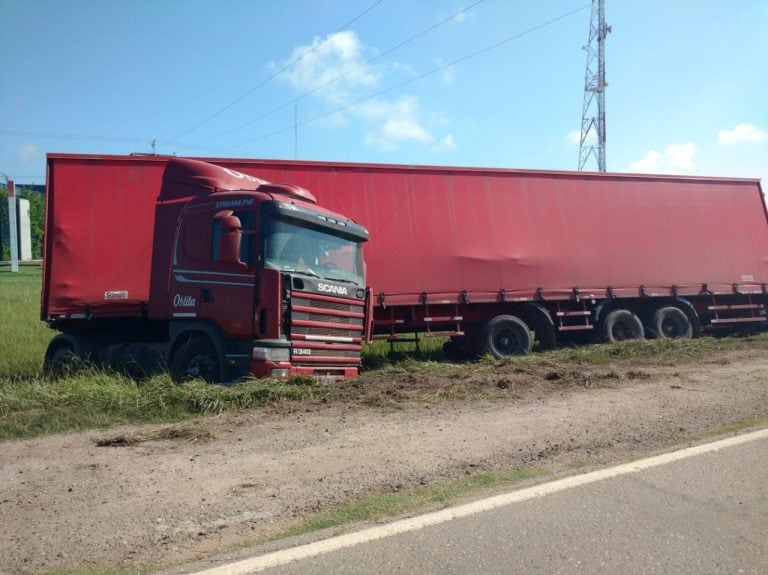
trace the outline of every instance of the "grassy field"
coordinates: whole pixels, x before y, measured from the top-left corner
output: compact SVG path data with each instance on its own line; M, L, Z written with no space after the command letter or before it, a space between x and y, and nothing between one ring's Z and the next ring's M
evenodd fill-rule
M3 385L12 382L25 382L40 376L43 354L48 343L54 333L39 318L39 310L41 279L40 266L21 266L18 274L11 273L9 266L0 266L0 349L2 349L0 365L0 381Z
M252 408L268 404L278 407L289 402L312 400L350 400L376 404L376 386L384 386L389 375L413 372L457 382L458 390L447 398L476 397L476 390L462 394L460 382L471 372L481 368L491 371L511 364L514 369L526 371L533 367L555 362L570 364L576 372L581 365L595 365L626 361L664 363L708 357L727 350L768 348L768 335L746 338L706 338L676 341L665 340L630 342L619 345L597 345L561 349L557 351L498 361L486 357L476 364L453 364L442 361L441 341L425 339L419 356L400 353L390 356L387 344L371 345L364 350L365 373L360 379L327 387L305 377L289 381L251 380L232 386L208 385L199 381L176 385L166 374L139 382L111 372L92 370L56 381L43 376L42 367L43 352L54 333L39 319L40 271L38 267L23 267L20 274L11 274L8 267L0 268L0 439L16 438L129 423L177 421L198 416ZM429 387L418 392L423 400L432 401ZM444 390L434 389L432 394L445 400Z

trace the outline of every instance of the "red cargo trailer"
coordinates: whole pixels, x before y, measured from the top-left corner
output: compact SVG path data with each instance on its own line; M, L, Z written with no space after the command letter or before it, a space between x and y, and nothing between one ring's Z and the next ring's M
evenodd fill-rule
M452 349L502 356L528 352L535 337L542 348L552 347L567 334L581 331L604 341L648 336L683 337L697 336L703 328L740 325L759 326L766 324L768 269L768 223L759 180L623 174L261 160L220 159L215 162L267 180L290 182L313 190L324 205L350 215L370 230L372 239L365 248L369 284L374 292L374 329L378 337L394 341L411 338L414 332L452 337Z
M46 354L45 365L56 374L83 360L146 372L165 366L166 359L174 375L226 381L245 374L283 378L295 375L309 375L331 380L357 375L369 314L361 246L369 232L345 216L319 206L311 193L298 186L273 184L237 171L196 160L142 156L93 156L49 154L47 169L47 201L41 317L61 333L52 340Z

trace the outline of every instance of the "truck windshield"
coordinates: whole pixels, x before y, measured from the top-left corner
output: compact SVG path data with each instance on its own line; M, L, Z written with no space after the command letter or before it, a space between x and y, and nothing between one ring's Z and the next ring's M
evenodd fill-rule
M333 234L332 231L317 227L307 227L303 222L271 217L267 217L264 236L265 246L265 266L274 269L298 272L330 280L353 283L362 287L364 283L361 244L353 240Z

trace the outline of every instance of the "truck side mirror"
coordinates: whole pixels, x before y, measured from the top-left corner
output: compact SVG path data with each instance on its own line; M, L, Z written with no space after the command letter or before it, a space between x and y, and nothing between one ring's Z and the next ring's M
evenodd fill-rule
M240 231L242 226L241 225L240 219L236 216L230 214L221 217L217 217L221 230L224 232Z
M240 260L241 238L241 224L240 219L232 214L232 212L221 212L214 217L214 226L218 227L217 233L218 239L218 261L239 264L244 263Z

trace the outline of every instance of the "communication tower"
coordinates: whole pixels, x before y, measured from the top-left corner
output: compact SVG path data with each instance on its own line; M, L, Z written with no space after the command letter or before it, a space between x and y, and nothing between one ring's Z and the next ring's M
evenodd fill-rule
M611 32L611 27L605 24L604 0L592 0L589 37L588 43L584 48L587 53L582 120L580 139L580 149L578 170L582 171L590 156L594 156L597 161L598 171L606 172L605 155L606 129L605 106L605 89L608 85L605 81L605 41L607 34Z

